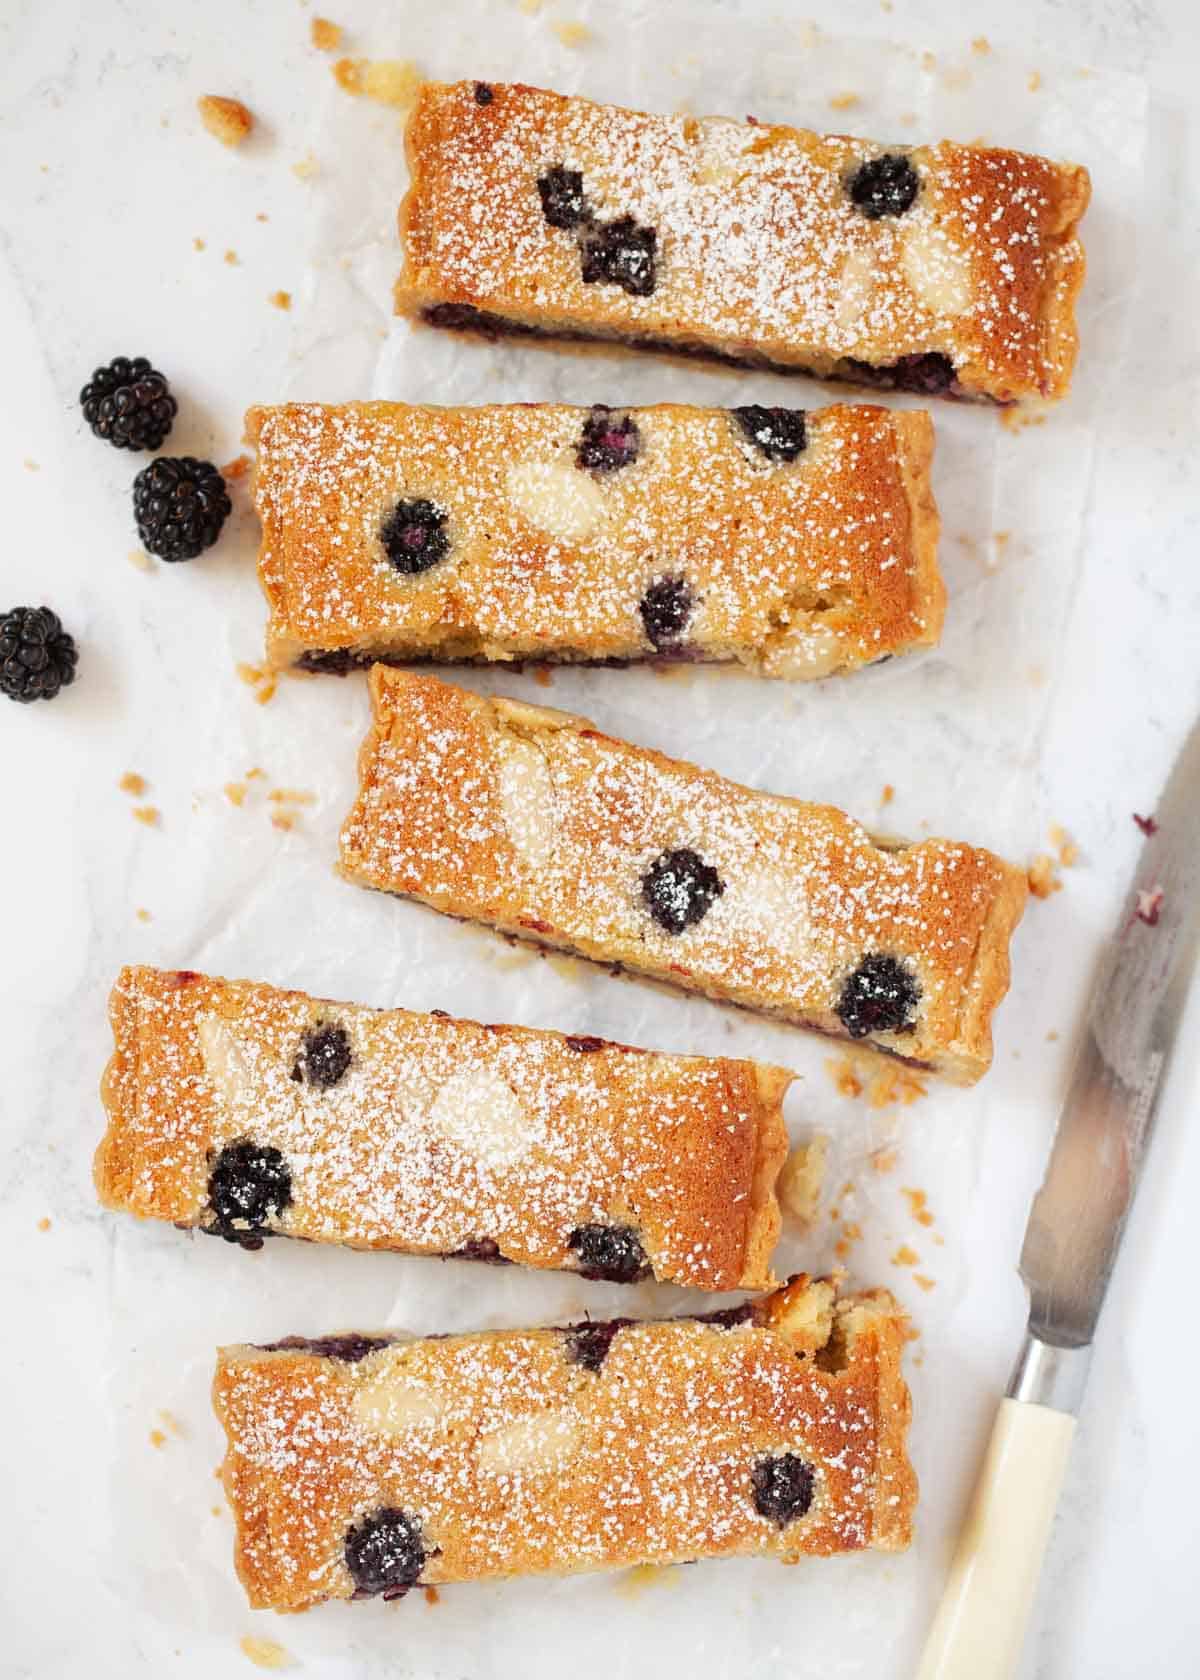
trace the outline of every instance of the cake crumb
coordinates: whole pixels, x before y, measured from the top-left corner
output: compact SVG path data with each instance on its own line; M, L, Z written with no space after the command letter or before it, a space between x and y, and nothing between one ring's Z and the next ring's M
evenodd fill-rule
M1048 832L1051 845L1055 848L1060 866L1064 868L1071 868L1077 863L1079 856L1079 848L1065 829L1057 824L1052 824Z
M423 1592L426 1602L430 1605L436 1605L440 1600L440 1596L435 1585L430 1584L423 1587Z
M236 807L241 807L244 803L247 791L245 783L239 782L230 782L225 784L223 791L227 800Z
M122 776L118 784L120 791L140 798L147 790L148 784L145 778L133 771L127 771Z
M893 10L893 0L880 0L881 10L885 13L891 13Z
M929 1227L934 1224L934 1217L927 1207L927 1193L923 1190L912 1188L901 1188L901 1194L908 1202L912 1216L921 1226Z
M551 26L562 45L573 48L582 46L593 39L593 32L586 24L573 21L554 21Z
M296 821L295 814L279 810L271 813L271 825L282 831L288 832L294 829Z
M243 683L255 690L255 699L260 705L264 705L272 699L277 689L278 680L276 674L268 667L255 665L245 662L239 662L236 667L237 674Z
M406 108L412 104L423 78L416 65L408 60L372 60L343 58L332 66L332 72L342 90L355 96L364 96L397 108Z
M220 469L222 477L228 482L236 482L243 478L249 470L252 463L248 455L240 454Z
M937 59L935 54L930 51L923 51L920 57L920 65L921 69L927 72L931 72L937 68Z
M261 223L267 223L269 220L269 216L266 212L258 211L256 214L255 220Z
M1001 410L1001 422L1009 431L1018 432L1030 427L1039 426L1045 423L1046 416L1029 410L1023 410L1014 405Z
M873 1151L869 1157L871 1166L876 1173L883 1175L893 1172L898 1164L899 1154L898 1149L894 1146L885 1146Z
M840 111L853 109L861 104L861 98L859 94L850 91L846 91L830 96L828 103L831 110Z
M173 1413L165 1409L159 1409L158 1416L169 1433L184 1440L187 1436L187 1429Z
M252 131L254 120L252 113L241 101L221 96L206 95L197 100L197 107L205 128L227 147L235 147L243 143Z
M1050 1029L1046 1034L1046 1042L1050 1043L1057 1042L1060 1036L1057 1030Z
M306 790L298 790L286 788L277 788L270 791L267 799L274 804L292 804L311 805L317 803L317 795L313 792Z
M203 238L196 236L192 240L193 250L197 252L203 252L206 248L206 242Z
M167 1442L167 1436L162 1430L155 1428L149 1432L149 1440L151 1445L157 1449L161 1449Z
M993 546L998 558L1006 548L1011 539L1011 532L1007 530L993 532Z
M278 309L285 312L290 311L292 302L292 296L288 291L278 290L270 294L268 301Z
M319 171L319 165L314 155L309 150L302 159L291 166L291 171L296 178L303 181L311 180Z
M46 1232L51 1229L52 1221L48 1216L44 1216L37 1221L37 1229L41 1232Z
M311 21L310 32L311 45L319 51L335 51L341 46L343 31L339 25L323 17L316 17Z
M932 1290L936 1284L936 1280L926 1275L914 1272L913 1277L913 1281L923 1290L927 1292Z
M151 827L158 826L160 822L160 812L157 807L150 805L132 807L132 814L138 822Z
M37 472L41 470L40 463L28 456L23 459L23 465L26 470L32 472Z
M987 37L982 35L972 39L971 44L972 51L980 55L985 55L991 52L991 44Z
M553 683L552 673L549 667L543 665L535 668L533 672L533 679L540 687L549 688Z
M259 767L253 767L245 773L245 779L248 781L259 779L265 779L267 773Z
M217 1505L210 1506L211 1514L215 1517L219 1517L223 1514L221 1506Z
M826 1071L839 1094L851 1099L861 1096L863 1087L853 1061L849 1056L826 1059L825 1065Z
M1035 70L1030 73L1027 83L1027 90L1031 92L1036 92L1042 87L1042 77L1039 71Z
M519 7L522 13L528 16L536 15L541 10L542 0L519 0Z
M128 551L127 558L131 565L142 572L151 572L153 568L153 561L147 552L141 548Z
M881 806L887 806L892 802L895 796L895 790L892 784L885 784L881 793L880 802Z
M261 1669L277 1671L293 1666L293 1659L286 1649L275 1640L254 1635L244 1635L239 1642L239 1648L249 1661Z
M899 1064L881 1064L871 1081L867 1095L868 1107L878 1110L898 1103L906 1107L927 1095L926 1082L914 1071Z
M818 1134L810 1142L798 1146L790 1152L779 1178L777 1190L782 1207L802 1228L810 1227L816 1220L819 1208L828 1151L828 1138Z
M891 1265L899 1267L911 1267L919 1263L920 1257L918 1253L907 1244L902 1244L891 1258Z
M227 265L236 266L239 260L235 249L230 248L225 250L223 260Z
M1062 883L1057 874L1056 860L1048 854L1038 854L1033 860L1027 871L1027 881L1029 890L1035 897L1045 900L1061 889Z
M136 919L142 923L149 923L152 919L151 911L140 906L135 912Z

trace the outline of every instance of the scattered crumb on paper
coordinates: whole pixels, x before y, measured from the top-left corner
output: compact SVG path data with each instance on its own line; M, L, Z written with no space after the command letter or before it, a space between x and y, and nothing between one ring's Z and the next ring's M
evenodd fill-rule
M978 36L972 40L971 45L972 51L981 55L985 55L991 52L991 46L990 42L986 36Z
M317 803L317 795L311 791L283 787L272 789L268 794L268 801L277 804L288 804L311 805Z
M152 1446L157 1449L161 1449L167 1442L167 1436L161 1429L155 1428L149 1432L149 1441Z
M296 814L276 809L271 815L271 822L274 827L285 832L293 830L296 823Z
M568 47L581 47L593 38L593 32L585 24L574 21L554 21L551 27L561 43Z
M927 1201L927 1193L923 1190L904 1186L901 1190L901 1194L908 1202L912 1216L916 1222L926 1227L931 1227L934 1223L934 1215L928 1210Z
M148 553L141 548L128 551L127 558L129 562L134 568L146 573L154 571L154 564Z
M52 1221L48 1216L43 1216L37 1222L37 1229L41 1232L46 1232L51 1229Z
M207 95L197 99L197 105L204 127L227 147L237 147L249 136L254 124L253 114L241 101L221 96Z
M1029 890L1037 899L1047 899L1054 893L1061 890L1062 882L1058 876L1056 859L1048 854L1037 854L1027 870L1027 881Z
M406 108L412 104L423 78L422 73L411 60L373 60L343 58L332 66L332 73L343 90L355 96L364 96L397 108Z
M828 1138L819 1134L809 1142L798 1146L790 1152L778 1181L778 1195L783 1208L801 1227L809 1227L815 1222L820 1202L828 1151Z
M227 800L236 807L242 807L246 796L247 788L245 782L229 782L224 785L224 793Z
M238 257L235 249L230 248L225 250L223 260L227 265L234 266L238 265Z
M341 44L342 38L342 28L332 21L322 17L316 17L311 21L310 36L312 45L319 51L336 51Z
M435 1585L429 1584L424 1587L423 1591L426 1602L430 1605L435 1605L440 1601L440 1596Z
M140 823L146 826L153 827L158 826L160 822L160 812L157 807L150 805L132 807L132 816Z
M936 1280L926 1275L914 1272L913 1277L913 1281L923 1290L927 1292L933 1289L936 1284Z
M829 106L832 110L841 111L853 109L861 104L861 98L858 93L850 91L844 91L831 96L828 101Z
M289 1652L275 1640L254 1635L244 1635L239 1642L239 1648L252 1664L264 1670L281 1670L293 1666L293 1660Z
M140 907L135 912L136 919L142 923L149 923L152 919L151 912L147 909Z
M1042 77L1039 71L1035 70L1030 73L1027 83L1027 89L1031 92L1036 92L1042 87Z
M891 1257L891 1265L899 1267L910 1267L919 1263L921 1257L909 1244L902 1244Z
M1052 824L1049 829L1049 841L1056 850L1059 864L1063 868L1072 868L1079 860L1079 848L1066 830L1058 824Z
M301 160L291 166L291 171L296 178L303 181L310 180L319 173L319 165L313 153L309 150Z
M270 701L276 692L278 683L277 674L268 667L239 661L236 666L237 675L243 683L254 690L254 696L259 705L264 705Z
M843 1097L852 1099L861 1096L863 1087L854 1062L850 1056L838 1058L830 1058L825 1061L825 1069L836 1089Z
M145 778L136 772L127 770L122 776L118 784L120 791L139 798L144 795L147 790L148 784Z
M292 297L289 291L283 290L278 290L270 294L268 301L276 308L285 312L290 311L292 303Z
M881 1176L893 1172L898 1164L899 1150L893 1145L888 1145L873 1151L869 1158L873 1170Z
M243 478L249 470L252 463L248 455L242 454L233 459L220 469L222 477L228 482L235 482Z
M192 239L193 249L197 252L203 252L206 248L206 241L202 238L197 236Z

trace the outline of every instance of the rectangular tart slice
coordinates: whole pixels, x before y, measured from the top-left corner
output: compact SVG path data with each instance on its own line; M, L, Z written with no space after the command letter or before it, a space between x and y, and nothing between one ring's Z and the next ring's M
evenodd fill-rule
M360 755L360 794L341 832L342 873L362 885L411 896L442 911L842 1037L859 1039L965 1084L975 1081L991 1062L990 1019L1009 983L1008 942L1026 901L1025 874L986 851L944 839L879 842L837 809L757 792L689 764L605 735L585 719L503 698L489 699L425 676L374 667L370 682L375 718Z
M339 671L380 658L392 661L734 661L763 676L812 679L937 642L945 597L936 562L938 519L929 484L933 432L929 416L864 405L805 411L750 406L727 411L669 404L623 410L542 404L445 408L375 402L250 409L246 436L257 446L256 499L264 533L258 571L269 605L268 656L272 664Z
M103 1082L109 1125L94 1164L99 1197L107 1207L210 1232L252 1249L274 1234L348 1246L509 1262L623 1282L647 1277L708 1290L766 1287L780 1223L775 1186L788 1146L780 1105L792 1075L759 1062L659 1054L583 1036L336 1003L254 982L134 966L121 971L110 1000L115 1052Z
M644 114L522 85L424 84L406 126L411 185L399 214L405 262L396 293L397 310L439 326L574 338L608 338L894 388L1009 403L1064 396L1077 352L1074 306L1085 262L1075 231L1090 198L1085 169L983 144L901 147L749 121Z
M237 1526L235 1564L252 1606L293 1612L330 1599L401 1596L415 1585L675 1563L730 1555L771 1555L785 1562L867 1548L898 1551L909 1543L917 1489L905 1449L911 1402L900 1369L905 1321L884 1291L836 1299L832 1285L800 1276L775 1294L710 1317L647 1322L625 1320L407 1341L357 1334L219 1351L213 1401L228 1438L222 1476Z

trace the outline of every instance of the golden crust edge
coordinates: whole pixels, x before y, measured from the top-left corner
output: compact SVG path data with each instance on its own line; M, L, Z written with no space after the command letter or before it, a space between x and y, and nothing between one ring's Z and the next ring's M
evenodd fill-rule
M789 1140L782 1113L782 1101L795 1076L789 1069L751 1061L747 1064L752 1072L757 1096L756 1157L749 1190L743 1267L738 1286L747 1289L771 1288L778 1281L771 1267L771 1258L780 1237L782 1217L777 1191L778 1180L788 1154Z
M108 997L108 1017L113 1039L113 1049L102 1073L99 1092L105 1116L105 1131L94 1153L92 1168L93 1183L101 1206L114 1211L134 1211L119 1185L120 1141L128 1118L124 1096L132 1068L136 1068L138 1006L135 993L141 965L125 965L119 972Z
M931 483L936 434L932 416L926 411L892 411L892 419L897 439L897 456L902 485L909 512L915 611L925 619L925 631L910 638L907 647L936 646L941 638L948 596L937 559L942 523Z

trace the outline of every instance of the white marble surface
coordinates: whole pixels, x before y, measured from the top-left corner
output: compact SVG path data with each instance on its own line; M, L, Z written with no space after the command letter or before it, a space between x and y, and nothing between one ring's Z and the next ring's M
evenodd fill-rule
M903 1181L930 1186L947 1244L935 1295L911 1301L922 1329L914 1447L925 1490L919 1545L896 1564L856 1559L782 1576L767 1565L728 1565L634 1601L607 1583L449 1593L439 1607L333 1609L294 1623L249 1616L230 1580L228 1518L212 1516L216 1443L203 1392L213 1341L400 1311L425 1322L514 1321L558 1308L554 1285L303 1251L232 1271L229 1251L102 1217L89 1196L105 990L116 962L141 958L259 973L370 1001L438 1002L421 988L433 976L451 1005L705 1046L718 1041L792 1060L805 1076L805 1115L837 1128L849 1160L872 1122L826 1090L819 1051L690 1003L651 1018L634 987L536 969L503 978L483 935L458 946L327 879L363 698L355 684L291 684L260 710L231 672L257 649L262 614L250 573L254 521L243 512L221 549L191 567L135 572L125 496L135 463L89 438L69 402L92 364L119 349L156 355L185 400L170 447L230 459L245 404L280 394L340 395L360 360L383 389L406 365L318 326L338 276L320 266L331 245L361 253L345 318L369 323L379 278L370 261L376 228L343 225L358 197L299 182L288 167L318 145L332 169L384 118L339 104L300 5L9 2L0 12L0 123L5 169L0 476L6 513L2 602L51 601L81 637L81 681L54 706L0 712L0 760L5 772L1 1257L9 1330L4 1412L13 1442L0 1588L4 1675L246 1672L236 1641L250 1631L280 1639L311 1673L499 1676L526 1640L525 1673L561 1672L570 1635L577 1673L746 1672L748 1650L767 1674L906 1675L1024 1314L1014 1260L1065 1075L1081 989L1137 848L1130 811L1147 809L1200 699L1195 451L1200 365L1194 310L1200 129L1190 101L1200 24L1190 4L908 2L810 7L822 30L901 43L968 70L956 133L975 134L989 74L968 45L981 33L1048 77L1096 66L1094 109L1061 99L1076 129L1147 139L1144 196L1119 145L1098 199L1087 374L1076 407L978 469L982 416L947 417L938 491L948 510L946 563L961 608L945 661L797 701L798 748L774 739L748 766L697 711L694 687L593 675L559 688L618 726L775 786L835 793L866 815L896 747L864 738L864 719L903 719L904 750L948 752L946 718L921 738L924 695L945 706L964 667L963 718L994 706L997 798L981 809L976 762L931 781L898 769L896 827L924 822L1030 853L1058 820L1081 842L1083 863L1025 922L990 1081L971 1097L930 1099L902 1117ZM1026 1674L1073 1680L1193 1672L1200 1611L1194 1602L1197 1363L1175 1325L1185 1301L1187 1185L1200 1160L1188 1123L1200 1082L1191 1041L1181 1059L1110 1304L1027 1660ZM523 68L616 96L625 44L635 80L652 8L610 0L594 48L548 46L550 20L580 15L565 4L529 20L509 4L393 5L387 29L371 3L330 5L358 49L497 74ZM616 365L564 375L551 358L436 363L454 399L611 390ZM293 835L223 804L220 785L253 762L321 797ZM696 38L744 17L745 60L729 63L732 108L762 79L772 7L695 4ZM266 122L245 155L227 155L199 131L192 100L202 90L241 94ZM1009 576L983 580L960 536L970 519L1028 533L1028 552ZM892 1183L866 1198L862 1276L906 1236ZM776 106L816 122L845 60L808 44L812 83ZM162 832L139 828L114 784L128 767L150 776ZM1002 627L985 665L966 657L978 628L966 600ZM1059 544L1054 501L1084 509L1083 541ZM188 1430L156 1453L147 1440L165 1406ZM294 936L310 920L340 930L336 952ZM648 362L620 377L644 400L655 381ZM731 401L723 376L697 375L689 389ZM487 1656L466 1628L485 1613L495 1631ZM298 295L292 318L266 304L277 287ZM1107 390L1101 371L1125 355L1129 375ZM870 131L870 100L841 119Z

